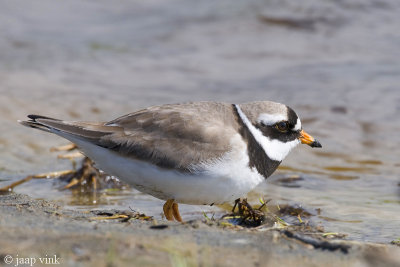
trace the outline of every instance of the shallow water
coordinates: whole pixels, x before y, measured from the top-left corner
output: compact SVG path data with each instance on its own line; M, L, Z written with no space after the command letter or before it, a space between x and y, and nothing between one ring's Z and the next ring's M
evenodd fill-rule
M70 162L56 159L48 148L66 143L60 138L22 127L15 122L33 112L71 120L109 120L142 107L158 104L203 100L223 101L237 103L254 100L272 100L288 104L300 115L305 130L321 141L323 148L317 149L301 146L291 153L276 173L249 195L254 202L260 195L279 204L288 203L299 205L315 213L313 221L322 225L328 230L347 233L351 239L381 242L388 242L399 237L400 213L400 151L400 117L400 36L398 32L400 5L395 1L353 1L349 4L341 1L247 1L243 3L204 1L133 1L114 4L107 1L78 1L58 2L43 0L34 3L23 1L2 1L0 12L0 121L0 178L17 179L29 174L69 168ZM162 202L133 190L104 197L98 204L87 206L87 200L78 199L66 191L58 191L50 180L34 180L14 190L39 198L56 199L74 208L133 208L159 217ZM202 211L218 211L218 207L184 206L182 210L183 216L202 216ZM301 178L289 183L279 179L293 175ZM0 182L0 186L10 182Z

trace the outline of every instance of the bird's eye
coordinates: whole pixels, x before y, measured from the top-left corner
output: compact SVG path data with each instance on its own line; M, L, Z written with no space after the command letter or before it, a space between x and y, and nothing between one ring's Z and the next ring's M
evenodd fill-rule
M282 132L287 132L287 131L289 127L289 126L288 122L284 121L280 121L282 122L278 122L275 126L275 128Z

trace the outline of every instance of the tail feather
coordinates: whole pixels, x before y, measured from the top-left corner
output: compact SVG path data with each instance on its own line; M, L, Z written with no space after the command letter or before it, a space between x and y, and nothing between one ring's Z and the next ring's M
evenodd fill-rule
M79 138L97 144L102 137L109 134L113 133L115 131L119 131L123 130L119 127L113 126L106 126L102 123L76 122L70 122L39 115L27 115L30 120L24 121L19 121L22 125L33 128L56 134L68 139L68 135L74 138Z
M37 121L37 119L46 119L50 120L59 121L59 120L44 116L31 114L27 116L27 117L31 120L25 121L18 120L19 123L25 126L41 130L48 132L51 132L51 127L45 125Z
M43 130L41 131L51 132L51 128L39 123L32 120L33 121L21 121L19 120L18 122L23 125L29 127L36 129Z
M51 120L60 121L60 120L44 116L40 115L39 115L29 114L31 115L26 116L33 121L36 121L38 119L47 119Z

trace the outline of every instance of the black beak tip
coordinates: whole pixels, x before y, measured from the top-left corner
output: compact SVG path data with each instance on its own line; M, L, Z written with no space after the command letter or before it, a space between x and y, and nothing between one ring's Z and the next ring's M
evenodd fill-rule
M320 142L316 140L315 140L309 145L313 148L322 148L322 146Z

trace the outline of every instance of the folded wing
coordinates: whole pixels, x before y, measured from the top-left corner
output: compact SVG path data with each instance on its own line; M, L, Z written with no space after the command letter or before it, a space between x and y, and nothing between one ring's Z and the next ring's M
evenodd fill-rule
M202 104L197 103L157 106L135 112L106 123L78 122L68 122L41 116L33 115L27 116L32 120L21 122L23 125L65 136L64 132L88 142L113 150L118 153L142 160L148 161L162 168L172 168L184 171L189 171L195 166L208 161L212 161L221 157L231 149L230 141L235 132L236 122L232 112L232 107L228 104L209 102L202 102Z

